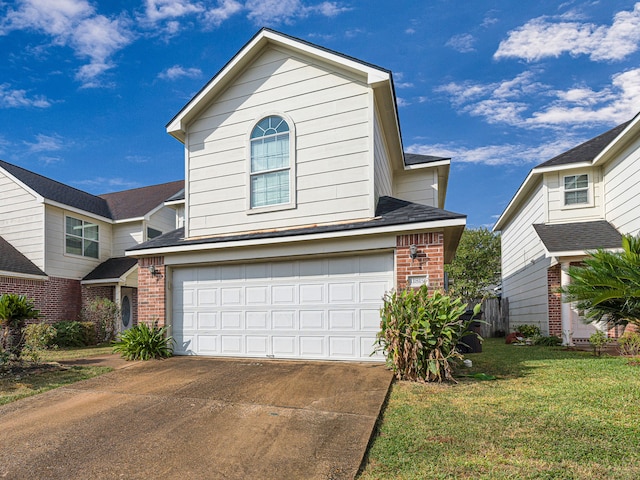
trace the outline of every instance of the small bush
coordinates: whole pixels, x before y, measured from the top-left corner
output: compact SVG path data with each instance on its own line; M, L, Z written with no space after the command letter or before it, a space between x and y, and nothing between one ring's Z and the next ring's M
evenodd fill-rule
M601 356L602 348L607 345L610 341L606 333L602 332L603 331L598 330L589 337L589 342L593 349L594 355Z
M0 295L0 351L4 352L3 357L8 357L8 361L12 358L19 359L23 349L25 340L23 331L25 326L26 320L38 318L40 314L39 310L35 309L34 302L25 296L21 295L7 293Z
M545 346L559 346L562 342L562 338L555 336L538 336L534 338L533 343L534 345Z
M618 340L621 355L636 357L640 356L640 332L625 332Z
M95 327L97 336L96 343L108 342L114 339L118 320L120 315L120 310L117 304L106 298L95 298L88 306L84 307L81 316L84 321L93 323Z
M171 356L173 352L173 338L166 336L167 327L158 328L155 324L150 328L146 323L141 323L136 326L120 334L120 339L114 343L113 349L114 353L120 353L122 357L128 360L148 360L154 358L166 358Z
M29 359L35 363L39 363L41 358L41 352L52 346L56 335L56 329L51 325L44 323L28 324L24 329L25 345L23 352Z
M94 345L97 343L96 332L96 325L92 322L64 321L60 321L53 325L56 330L56 336L53 343L62 348L69 347L80 347Z
M472 320L462 320L461 316L466 312L467 306L459 299L454 299L437 291L430 297L427 286L424 285L416 290L408 290L386 294L381 312L381 330L377 336L378 351L383 351L397 378L407 380L431 381L454 380L452 374L452 364L463 357L455 348L463 336L469 332L469 326ZM474 311L474 316L478 314L481 305L477 305Z
M525 338L532 338L538 336L540 336L541 332L539 326L533 325L524 324L517 327L517 331Z

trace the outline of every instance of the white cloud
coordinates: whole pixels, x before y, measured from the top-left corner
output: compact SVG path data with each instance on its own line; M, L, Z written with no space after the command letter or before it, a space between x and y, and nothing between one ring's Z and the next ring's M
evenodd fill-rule
M491 166L510 165L518 166L541 163L581 143L581 139L565 136L538 146L515 144L492 145L472 148L462 147L452 144L412 144L405 149L411 153L440 156L451 158L453 163L459 163L482 164Z
M475 43L475 38L470 34L460 34L452 37L447 41L445 45L452 48L457 51L463 53L467 53L475 51L474 45Z
M309 15L316 14L331 18L351 9L343 6L338 2L333 2L327 1L307 6L300 0L247 0L245 3L245 8L248 12L247 17L255 23L259 25L267 24L292 23L295 19L308 17Z
M65 147L65 143L63 138L58 135L54 135L36 134L36 142L24 142L28 147L29 154L30 153L51 152L55 151L59 151Z
M0 108L22 108L29 107L46 108L51 106L51 102L46 97L42 96L28 97L26 90L20 89L11 89L9 84L0 84Z
M399 82L394 85L398 88L410 88L414 87L414 84L410 82Z
M195 13L203 12L205 9L201 3L197 2L192 2L188 0L145 0L145 12L147 20L153 23L168 19L177 18Z
M522 128L556 127L567 125L620 123L629 119L636 113L640 102L640 68L612 75L611 84L597 91L583 85L577 85L564 90L554 90L549 86L535 80L536 74L530 71L522 73L514 78L487 84L468 82L453 82L436 88L435 92L447 95L452 104L461 112L484 118L489 124L501 123Z
M113 54L127 45L133 40L133 34L129 29L129 23L125 17L110 18L97 14L94 7L85 0L20 0L15 8L9 9L5 18L0 21L0 35L6 35L15 30L29 30L38 32L49 36L53 45L71 47L78 57L89 60L88 64L81 67L75 77L86 86L99 86L98 77L105 71L114 66L110 59Z
M533 19L516 29L509 32L507 39L502 41L494 55L495 59L510 58L518 58L530 61L535 61L548 57L558 57L564 53L568 53L573 56L587 55L594 61L606 61L621 60L640 49L640 2L637 2L632 11L623 11L616 13L610 26L576 21L578 17L572 14L554 18L544 16Z
M74 185L86 189L97 190L99 187L101 194L121 190L136 188L142 186L139 182L124 179L120 177L109 178L103 177L98 177L88 180L82 180L69 182Z
M175 80L182 77L193 78L198 78L202 75L202 71L197 68L186 68L179 65L175 65L157 75L160 79Z
M412 104L405 99L400 97L396 97L396 103L399 108L406 107L410 105Z
M205 16L205 20L207 23L217 27L223 23L223 22L243 9L243 5L239 2L235 0L220 0L215 8L212 8L206 11Z

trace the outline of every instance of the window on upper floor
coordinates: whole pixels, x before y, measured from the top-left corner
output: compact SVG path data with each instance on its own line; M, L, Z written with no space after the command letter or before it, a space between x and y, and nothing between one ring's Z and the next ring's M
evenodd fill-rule
M65 239L66 253L76 255L93 258L99 258L99 227L97 224L67 216L66 220Z
M158 237L162 235L162 231L160 231L151 227L147 227L147 239L149 240Z
M566 206L583 204L589 203L589 180L587 174L581 174L577 175L564 176L564 203Z
M250 173L249 184L250 198L249 203L251 209L290 204L292 200L293 182L291 148L291 134L289 124L282 117L273 115L261 119L255 126L251 132L250 139Z

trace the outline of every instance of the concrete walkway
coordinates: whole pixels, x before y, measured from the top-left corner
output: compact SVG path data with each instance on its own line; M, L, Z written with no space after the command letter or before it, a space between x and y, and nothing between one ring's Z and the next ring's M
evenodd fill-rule
M304 362L244 359L218 359L198 357L175 357L168 360L128 363L107 374L0 407L0 422L3 442L0 451L0 478L85 479L146 479L150 478L229 479L351 479L357 473L393 376L383 365L336 362Z

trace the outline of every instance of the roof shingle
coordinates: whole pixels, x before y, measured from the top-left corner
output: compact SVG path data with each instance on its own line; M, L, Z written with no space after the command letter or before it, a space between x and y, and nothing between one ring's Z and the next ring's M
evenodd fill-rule
M102 280L119 278L138 263L135 258L125 257L114 257L116 258L111 258L100 264L92 271L83 278L84 281L89 280Z
M111 218L117 220L142 217L182 190L184 187L184 180L167 183L100 195L101 199L105 200L111 213Z
M0 271L10 272L18 274L34 275L39 276L46 276L46 273L39 268L5 239L0 236Z
M598 221L558 224L533 224L534 228L548 252L588 251L603 248L619 248L622 244L622 235L609 222L602 220Z

